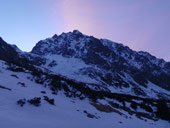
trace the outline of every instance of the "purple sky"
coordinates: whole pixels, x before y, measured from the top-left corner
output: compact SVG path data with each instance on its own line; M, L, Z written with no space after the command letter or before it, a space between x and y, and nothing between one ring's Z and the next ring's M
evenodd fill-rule
M101 38L107 38L113 41L117 42L122 43L137 51L141 50L143 51L147 51L156 56L163 59L170 61L170 0L1 0L0 14L1 18L0 23L0 36L10 43L15 44L21 49L25 51L30 51L35 44L40 40L45 38L50 37L55 34L59 34L77 29L84 33L88 35L92 35Z

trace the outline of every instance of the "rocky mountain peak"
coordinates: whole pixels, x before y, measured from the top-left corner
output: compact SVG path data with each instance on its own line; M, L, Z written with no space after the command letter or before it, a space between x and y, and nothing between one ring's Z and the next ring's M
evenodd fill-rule
M51 38L48 38L44 40L39 41L33 49L31 53L45 57L49 61L49 65L57 65L57 62L61 60L61 58L65 60L70 59L76 59L80 61L91 68L82 67L75 71L75 72L89 76L94 79L100 79L104 84L104 82L110 85L114 85L114 81L116 79L120 78L120 74L127 74L133 78L137 84L144 86L150 81L155 84L170 90L170 82L167 81L170 79L170 64L166 62L162 59L159 59L153 56L146 52L137 52L122 44L116 43L106 39L98 39L92 36L88 36L83 34L77 30L72 31L74 32L63 33L60 35L55 35ZM80 63L73 63L73 67L79 67ZM111 79L115 79L108 82L108 78ZM159 81L157 80L159 77Z
M73 30L73 34L82 35L82 33L78 30Z

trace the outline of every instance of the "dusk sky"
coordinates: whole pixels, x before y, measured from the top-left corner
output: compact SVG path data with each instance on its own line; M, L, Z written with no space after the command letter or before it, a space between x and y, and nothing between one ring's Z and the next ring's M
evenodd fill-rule
M92 35L99 38L106 38L116 42L122 43L137 51L141 50L149 52L153 55L166 60L170 61L170 0L0 0L1 7L0 8L0 36L7 42L12 44L16 44L20 49L26 51L30 51L35 45L38 41L54 35L55 33L59 35L63 32L68 32L77 29L83 33L88 35Z

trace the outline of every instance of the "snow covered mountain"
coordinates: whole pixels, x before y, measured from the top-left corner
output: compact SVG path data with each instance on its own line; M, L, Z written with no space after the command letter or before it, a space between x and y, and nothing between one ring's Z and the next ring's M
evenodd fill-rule
M104 39L98 39L94 37L85 35L75 29L73 32L63 33L59 36L55 35L52 37L38 42L31 52L24 52L18 49L17 46L8 44L0 38L0 100L2 105L0 107L0 126L8 128L14 127L20 127L24 128L31 127L39 127L44 128L48 127L52 128L61 127L65 128L76 127L86 128L87 127L93 128L95 127L122 128L133 127L131 128L141 127L156 128L160 127L165 128L169 128L170 114L170 63L155 57L146 52L137 52L132 50L126 46Z
M93 88L97 90L104 90L110 92L117 92L136 95L146 96L150 97L151 95L155 98L160 96L159 94L162 93L161 97L162 96L169 97L169 93L164 95L164 89L170 90L170 63L163 60L155 57L145 52L137 52L130 49L126 46L107 40L103 39L99 39L89 36L84 35L77 30L72 31L74 32L64 33L59 36L55 35L51 38L38 42L31 52L33 54L39 55L46 59L46 63L41 65L41 67L45 68L54 74L58 74L74 80L92 84ZM94 84L98 86L93 86Z

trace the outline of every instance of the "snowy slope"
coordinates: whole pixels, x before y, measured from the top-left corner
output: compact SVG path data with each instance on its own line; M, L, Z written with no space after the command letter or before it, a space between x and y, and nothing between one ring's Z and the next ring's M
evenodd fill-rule
M87 36L76 30L72 31L74 32L64 33L60 35L55 35L51 38L39 41L31 52L24 52L18 49L17 46L8 44L0 38L0 99L1 103L0 108L0 127L11 128L44 127L57 128L55 127L69 128L75 128L79 127L84 128L90 127L125 128L129 127L134 128L140 128L144 127L151 128L170 128L168 121L170 121L170 63L155 57L146 52L137 52L132 50L126 46L104 39L98 39L92 36Z
M86 75L82 75L79 73L82 68L88 68L92 67L92 66L85 64L82 60L75 58L66 58L60 55L50 55L50 54L43 57L47 59L46 65L42 66L43 67L49 70L54 74L58 74L66 77L72 79L79 81L88 83L92 83L99 84L99 82L98 82L94 79L93 79Z
M114 127L117 128L128 128L126 127L135 128L140 128L144 127L151 128L169 128L170 124L166 121L161 120L155 121L147 119L147 121L142 120L138 118L134 115L130 115L126 112L122 110L118 110L125 115L120 115L115 112L103 112L99 111L89 103L93 102L87 99L83 100L76 98L69 98L65 96L63 91L61 91L56 95L52 94L52 92L49 88L44 86L40 84L34 83L36 81L29 79L33 77L29 71L25 72L14 72L7 69L8 65L6 65L4 61L0 61L0 85L7 88L12 89L10 90L0 88L0 103L1 101L0 110L0 127L7 128L28 128L32 127L41 128L48 128L46 127L53 128L59 127L66 128L76 128L74 127L88 128L86 127L92 128L96 127L101 128L105 127L110 128ZM17 104L17 100L25 98L25 99L30 99L34 97L41 97L41 106L37 107L28 103L28 102L22 107ZM43 96L47 96L50 98L54 98L55 102L55 105L50 105L47 101L43 100ZM88 113L95 116L95 118L88 118ZM97 101L102 104L108 103L104 100ZM24 83L25 88L20 84L17 83ZM40 93L45 90L46 94Z

